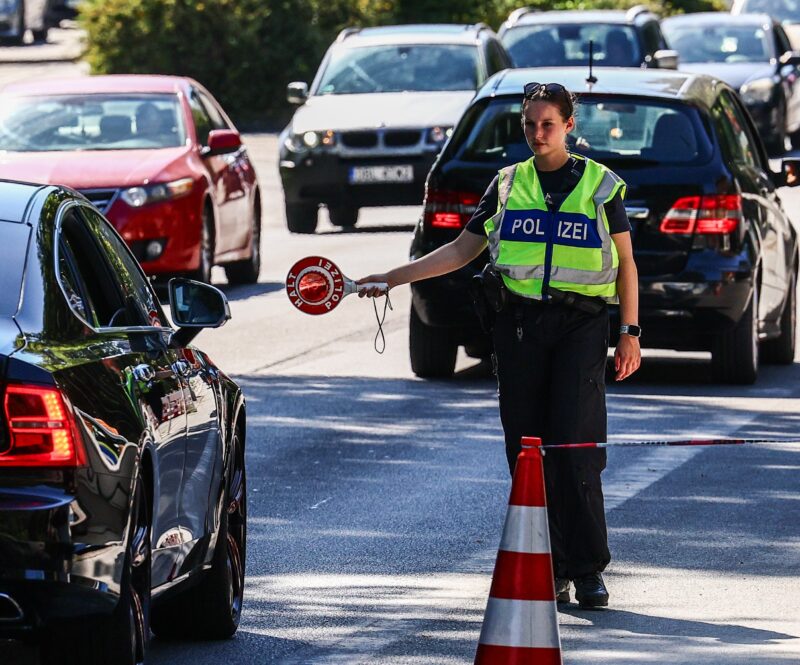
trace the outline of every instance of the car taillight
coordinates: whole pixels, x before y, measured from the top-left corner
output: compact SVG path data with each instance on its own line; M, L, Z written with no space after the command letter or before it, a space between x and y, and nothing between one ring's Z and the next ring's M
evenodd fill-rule
M11 445L0 455L0 467L15 466L78 466L84 463L83 452L76 438L73 418L60 391L53 388L31 385L9 384L6 388L3 403Z
M741 196L736 194L689 196L679 198L663 218L660 227L661 232L671 234L686 234L715 235L731 233L737 229L742 218L742 205Z
M445 190L433 190L429 189L426 195L423 215L425 224L431 227L438 228L460 229L465 226L475 211L480 199L480 195L468 192Z

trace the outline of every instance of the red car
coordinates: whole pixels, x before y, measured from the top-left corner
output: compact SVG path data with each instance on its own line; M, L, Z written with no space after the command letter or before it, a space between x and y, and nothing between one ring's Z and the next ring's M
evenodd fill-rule
M6 86L0 94L0 178L66 185L83 193L114 224L148 274L166 277L181 273L209 283L212 265L224 265L230 283L256 283L260 267L261 202L255 171L236 129L214 98L198 82L184 77L119 75L22 82Z

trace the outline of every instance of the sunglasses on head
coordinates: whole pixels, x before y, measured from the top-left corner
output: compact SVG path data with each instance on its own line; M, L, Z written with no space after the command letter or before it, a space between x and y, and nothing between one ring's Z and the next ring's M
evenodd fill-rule
M552 95L562 93L567 93L566 87L558 83L547 83L529 82L524 87L524 94L525 98L529 98L535 95L540 94Z

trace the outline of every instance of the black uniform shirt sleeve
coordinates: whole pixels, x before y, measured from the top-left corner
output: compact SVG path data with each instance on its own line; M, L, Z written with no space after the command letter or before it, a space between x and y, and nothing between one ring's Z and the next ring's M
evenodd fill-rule
M609 203L604 204L604 208L608 222L610 234L627 232L631 230L631 226L624 205L621 193L618 191Z
M484 222L497 213L498 201L498 176L495 176L491 183L484 194L471 218L465 227L467 231L481 236L485 236Z

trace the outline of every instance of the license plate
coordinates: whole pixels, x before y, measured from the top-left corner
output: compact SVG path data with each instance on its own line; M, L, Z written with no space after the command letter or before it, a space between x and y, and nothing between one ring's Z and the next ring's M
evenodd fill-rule
M408 183L413 182L413 165L396 165L389 166L351 167L349 173L349 184L397 183Z

